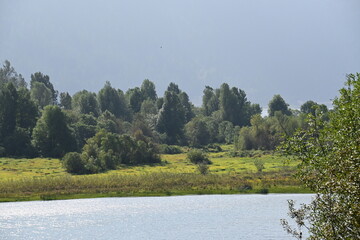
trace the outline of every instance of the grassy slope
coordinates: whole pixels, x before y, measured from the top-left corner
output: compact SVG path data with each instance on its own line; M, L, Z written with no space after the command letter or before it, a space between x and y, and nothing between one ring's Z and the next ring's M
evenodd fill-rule
M77 198L86 197L113 196L138 196L196 194L215 193L236 193L243 192L254 193L267 189L271 192L306 192L292 176L297 162L291 162L285 165L285 159L277 156L269 155L259 156L252 158L229 157L228 151L232 146L224 146L224 152L209 154L213 163L210 167L210 174L205 176L198 174L195 166L186 160L186 154L162 155L163 164L151 166L136 166L128 167L124 166L119 169L100 174L84 176L72 176L65 172L60 160L39 158L31 159L20 159L0 158L0 201ZM253 163L256 158L261 158L265 163L264 173L256 173L256 169ZM247 189L249 185L253 189Z

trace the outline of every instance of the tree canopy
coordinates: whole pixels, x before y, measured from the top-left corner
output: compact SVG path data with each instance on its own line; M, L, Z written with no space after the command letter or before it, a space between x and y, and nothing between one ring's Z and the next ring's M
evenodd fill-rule
M281 149L286 153L296 157L301 160L301 164L299 168L298 178L308 187L318 194L310 205L305 208L306 218L310 220L309 230L311 234L311 239L357 239L360 235L360 174L360 87L360 73L348 75L345 87L340 90L340 96L333 101L334 110L329 115L329 121L324 121L320 114L310 115L307 128L300 130L283 144ZM287 222L283 223L287 226Z

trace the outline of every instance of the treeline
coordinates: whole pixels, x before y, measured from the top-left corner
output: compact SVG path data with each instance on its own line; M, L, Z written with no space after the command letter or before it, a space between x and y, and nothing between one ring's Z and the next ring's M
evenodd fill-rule
M305 126L304 119L307 114L313 114L317 111L327 112L326 106L309 101L302 105L300 111L289 109L289 106L280 95L275 95L269 103L269 117L261 117L261 105L252 103L248 100L244 91L224 83L217 89L206 86L203 92L202 107L196 107L191 103L187 94L174 83L170 83L162 97L158 96L154 83L145 78L141 86L129 89L125 92L114 88L108 82L96 93L85 90L80 91L71 96L68 92L59 92L55 90L49 76L40 72L32 74L29 86L22 76L15 71L9 61L5 61L0 71L0 156L27 157L41 156L46 157L61 157L70 152L79 152L71 156L78 161L83 172L97 172L113 168L120 164L154 163L159 161L158 153L159 149L173 151L168 145L187 145L193 147L200 147L216 143L235 143L236 150L257 149L272 150L279 144L284 134L291 134L296 128Z

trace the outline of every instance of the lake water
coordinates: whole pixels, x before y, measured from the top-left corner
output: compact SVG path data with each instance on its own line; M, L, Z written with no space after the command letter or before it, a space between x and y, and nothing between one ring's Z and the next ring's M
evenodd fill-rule
M119 198L105 198L70 200L44 201L0 203L0 239L114 239L189 239L193 240L204 239L243 239L270 240L293 239L281 228L280 218L287 218L287 199L293 199L300 203L309 203L313 195L307 194L269 194L267 195L212 195L190 196L157 197Z

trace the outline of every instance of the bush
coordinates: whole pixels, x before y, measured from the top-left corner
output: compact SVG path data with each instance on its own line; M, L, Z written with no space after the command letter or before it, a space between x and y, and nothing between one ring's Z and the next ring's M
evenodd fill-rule
M263 169L265 169L264 165L264 161L260 159L255 159L254 164L257 169L258 172L262 172Z
M198 163L197 166L197 168L200 173L200 174L205 175L209 173L209 168L208 164L204 163Z
M175 145L171 145L164 144L160 145L160 153L165 154L177 154L182 153L182 151L180 147Z
M154 143L135 139L127 135L120 135L106 132L105 130L100 130L95 136L87 140L87 142L84 146L81 154L77 153L68 153L64 158L64 165L68 173L82 174L85 173L97 173L104 172L110 169L114 169L121 164L133 165L138 164L149 164L162 162L158 153L157 145L153 144Z
M192 163L197 164L201 164L199 163L206 164L210 164L212 163L209 159L206 153L205 153L200 150L196 149L188 152L187 157Z
M210 144L206 146L207 151L210 152L216 152L214 153L218 152L221 152L222 150L222 148L217 144Z
M87 172L84 161L82 159L80 154L76 152L68 152L63 158L63 165L65 168L67 172L77 174L83 174Z

